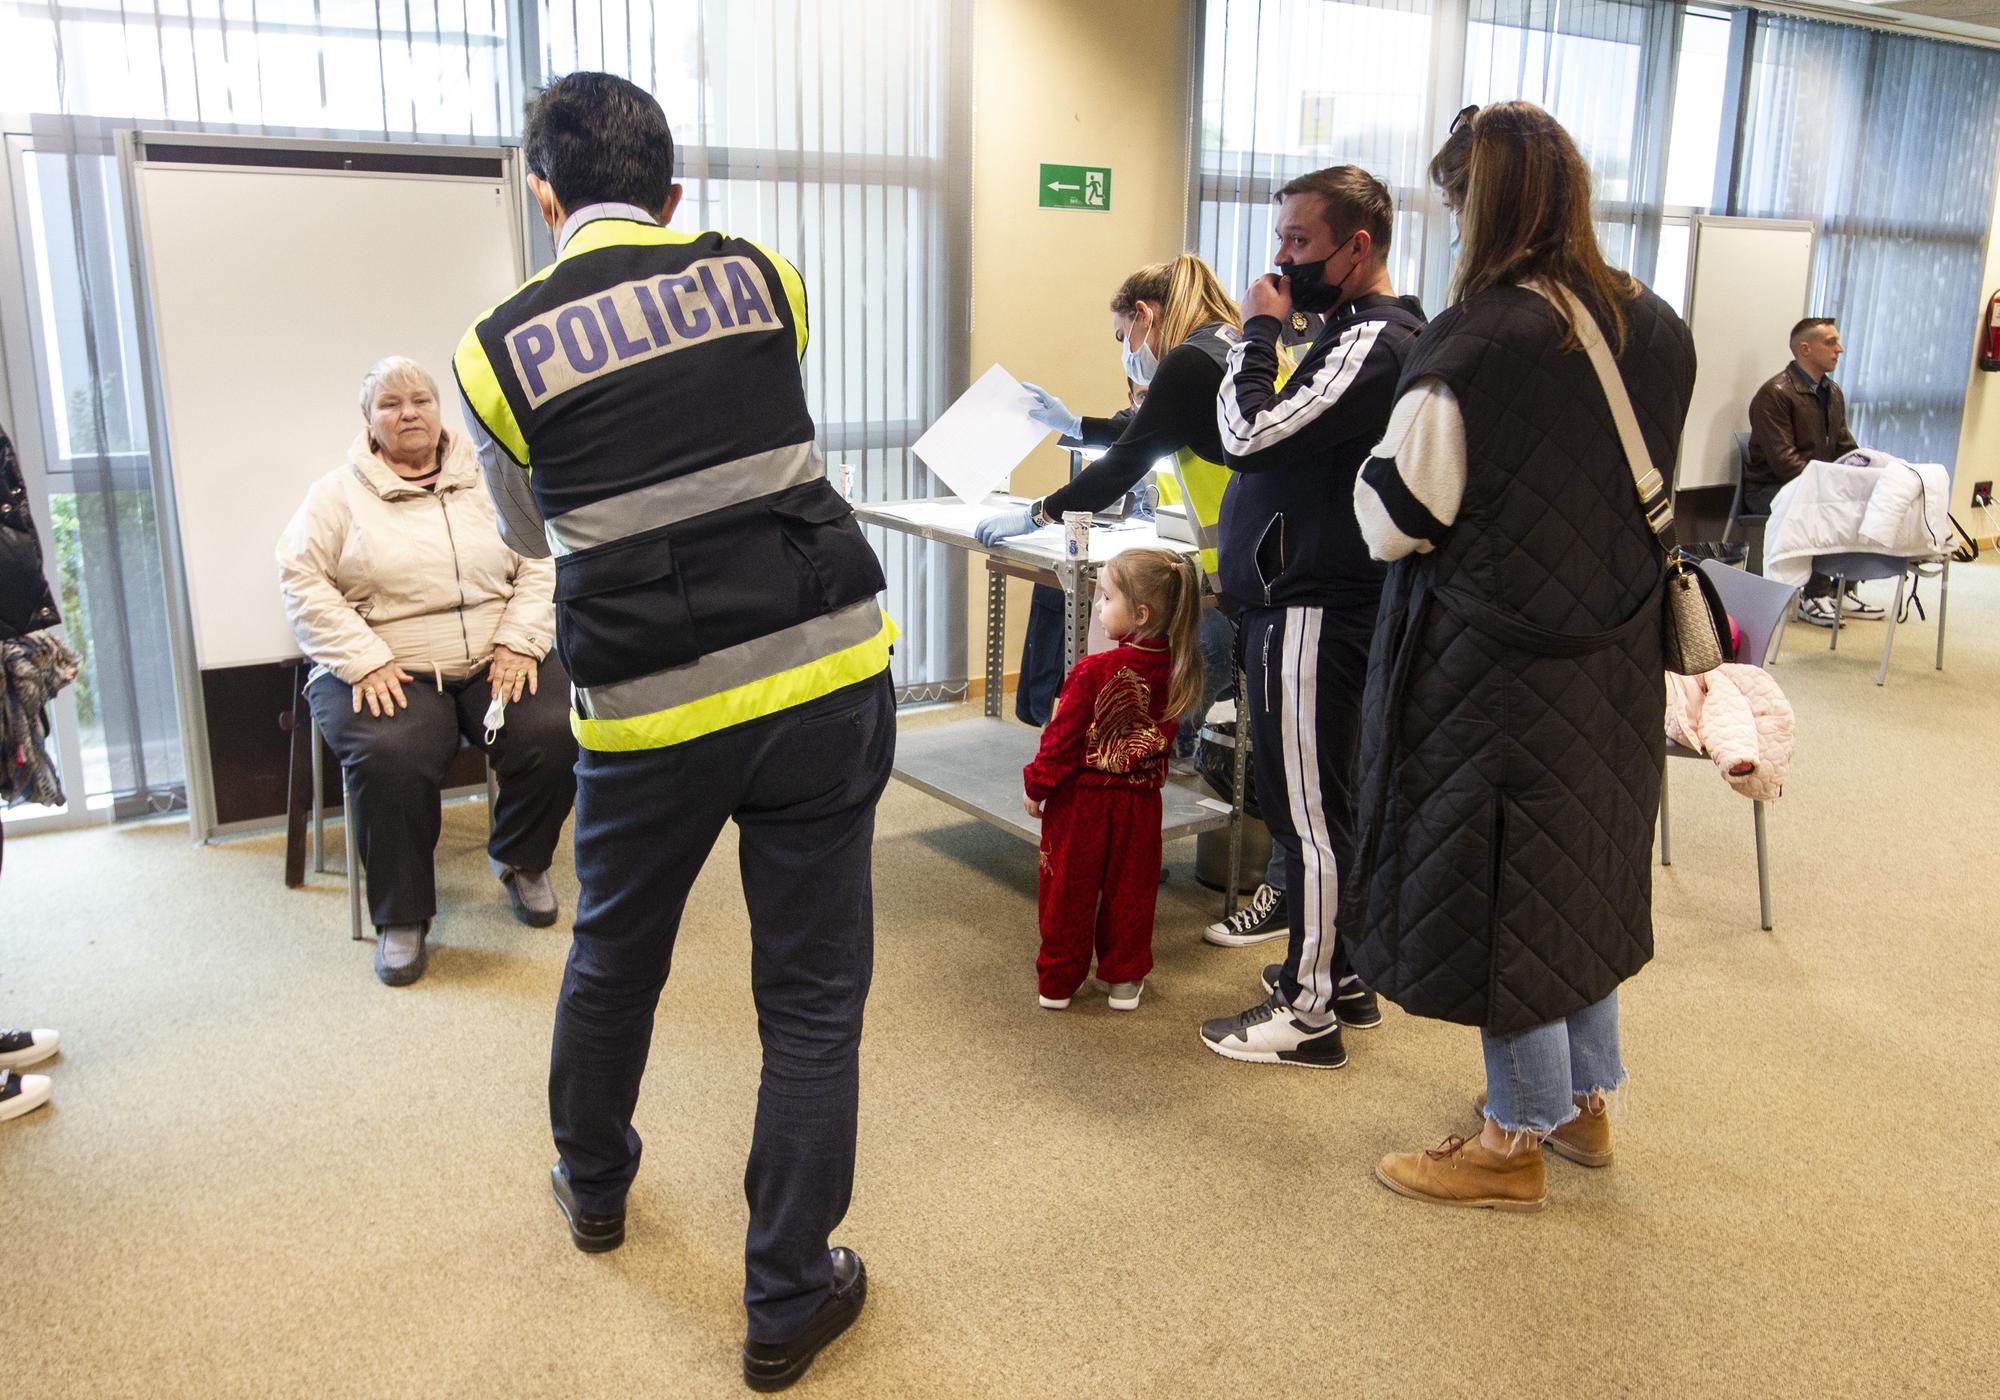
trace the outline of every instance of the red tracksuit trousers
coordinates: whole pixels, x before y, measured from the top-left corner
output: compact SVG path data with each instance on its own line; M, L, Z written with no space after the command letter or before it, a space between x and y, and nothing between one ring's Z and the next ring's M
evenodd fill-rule
M1039 881L1040 950L1037 961L1040 996L1056 999L1071 997L1089 973L1094 950L1100 979L1109 983L1141 981L1153 967L1152 939L1162 854L1160 791L1149 788L1086 786L1066 782L1045 802Z

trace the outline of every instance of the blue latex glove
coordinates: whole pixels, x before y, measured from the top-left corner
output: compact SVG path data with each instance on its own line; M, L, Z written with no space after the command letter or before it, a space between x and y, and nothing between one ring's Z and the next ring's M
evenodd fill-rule
M1082 421L1058 398L1039 386L1024 382L1022 386L1036 402L1029 412L1031 420L1050 428L1062 435L1074 438L1080 436Z
M979 544L988 547L1005 538L1031 533L1037 528L1033 520L1031 507L1023 507L1018 509L1005 511L986 517L975 528L974 535Z

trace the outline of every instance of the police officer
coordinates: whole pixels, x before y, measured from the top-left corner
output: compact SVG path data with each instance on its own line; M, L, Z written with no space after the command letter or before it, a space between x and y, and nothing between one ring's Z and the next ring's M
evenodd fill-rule
M744 1378L760 1391L788 1386L859 1313L866 1290L860 1258L827 1242L848 1208L855 1155L858 1044L872 968L871 851L875 805L891 770L895 711L887 664L895 629L877 608L883 571L818 457L799 366L808 336L805 288L790 262L744 239L666 228L681 196L665 114L647 92L613 75L581 71L557 80L530 105L523 142L530 186L555 237L558 258L470 328L454 360L472 434L509 543L520 553L556 557L557 646L572 679L573 726L580 745L574 846L581 895L555 1023L549 1101L559 1159L551 1183L578 1249L617 1248L642 1145L631 1120L687 894L726 821L737 822L764 1065L748 1166Z

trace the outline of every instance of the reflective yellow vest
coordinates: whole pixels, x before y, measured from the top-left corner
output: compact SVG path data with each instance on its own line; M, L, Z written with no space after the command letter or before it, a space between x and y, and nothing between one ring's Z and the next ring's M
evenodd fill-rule
M885 580L879 563L821 462L798 368L808 338L805 289L792 264L754 243L715 233L685 234L628 218L603 218L577 229L554 263L485 315L464 335L453 364L466 402L531 487L556 564L557 647L572 678L572 727L581 746L598 752L666 747L771 715L881 674L897 631L875 602Z

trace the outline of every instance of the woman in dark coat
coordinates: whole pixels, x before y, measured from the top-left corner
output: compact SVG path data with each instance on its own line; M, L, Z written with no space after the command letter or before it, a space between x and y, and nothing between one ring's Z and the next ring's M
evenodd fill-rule
M1538 1210L1546 1200L1541 1144L1590 1167L1611 1159L1605 1096L1622 1084L1616 989L1652 956L1650 840L1660 795L1664 707L1659 613L1663 559L1586 347L1599 333L1612 352L1654 466L1672 471L1696 370L1688 329L1659 298L1604 262L1593 232L1589 172L1568 134L1541 108L1513 102L1463 115L1430 170L1463 230L1453 307L1431 324L1408 364L1389 432L1357 482L1356 510L1376 557L1394 561L1373 641L1362 744L1361 849L1341 910L1355 968L1370 985L1414 1014L1479 1026L1488 1070L1482 1132L1429 1151L1385 1156L1377 1177L1401 1194L1445 1204Z

